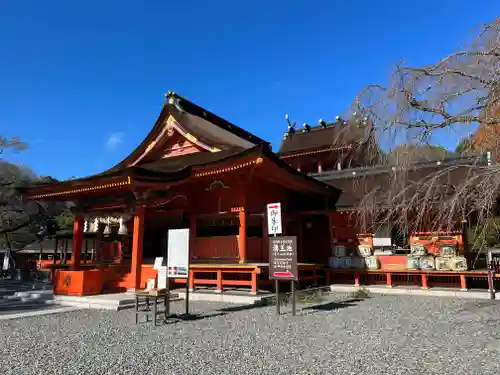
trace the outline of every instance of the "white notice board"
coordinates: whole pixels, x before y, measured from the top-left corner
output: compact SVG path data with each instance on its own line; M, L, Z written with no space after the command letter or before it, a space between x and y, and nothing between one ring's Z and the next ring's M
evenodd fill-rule
M281 207L281 203L272 203L267 205L267 213L268 231L268 235L273 235L282 234L282 224Z
M189 260L189 229L172 229L168 231L168 253L167 260L168 278L188 278Z
M165 266L161 266L158 270L158 277L157 281L158 287L159 289L163 289L167 287L167 267Z
M163 257L156 257L154 263L153 269L158 270L159 270L161 266L162 268L163 261Z

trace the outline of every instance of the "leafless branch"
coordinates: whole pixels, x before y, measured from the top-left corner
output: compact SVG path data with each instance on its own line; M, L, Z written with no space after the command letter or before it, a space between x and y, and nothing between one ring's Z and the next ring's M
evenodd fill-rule
M386 156L386 162L393 167L392 172L373 176L357 176L351 179L352 186L365 191L355 211L361 223L368 227L385 223L405 227L409 230L456 230L462 222L485 223L496 215L500 186L500 161L500 43L500 18L480 27L471 45L426 67L410 67L397 64L386 86L371 84L362 89L344 117L349 120L353 113L361 113L370 119L370 134L379 152ZM450 159L455 149L449 138L464 141L460 150L461 155L469 155L469 159L441 164L439 160ZM436 163L433 168L419 166L423 160L424 152ZM444 145L450 150L438 155L434 146ZM492 162L487 161L486 152L491 156Z

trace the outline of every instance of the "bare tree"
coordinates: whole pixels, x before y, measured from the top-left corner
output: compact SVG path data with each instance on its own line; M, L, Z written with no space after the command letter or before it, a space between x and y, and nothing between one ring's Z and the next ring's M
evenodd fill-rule
M405 226L410 230L445 230L456 229L464 221L484 222L494 216L500 187L500 164L490 163L490 151L496 158L495 152L500 149L500 136L491 137L500 131L500 18L480 27L471 41L465 44L464 48L428 66L420 68L409 67L401 63L396 64L387 86L369 85L360 92L344 117L361 114L371 120L371 134L375 138L380 149L387 153L402 145L417 147L443 144L445 139L465 140L459 147L462 157L456 157L453 162L442 162L451 155L431 158L425 162L435 163L434 167L425 170L414 164L423 162L410 155L406 157L389 160L390 170L377 182L371 177L358 177L355 183L366 191L357 211L363 223L389 223ZM447 145L454 150L456 145Z
M18 136L8 138L3 136L0 136L0 159L6 154L10 151L21 151L26 150L27 146L27 144L22 141L21 141L20 137L16 137Z
M27 145L16 138L8 139L4 137L0 137L0 248L7 249L11 260L10 266L15 267L15 252L22 249L27 245L38 242L55 233L63 219L70 214L67 203L44 203L36 201L24 201L21 192L22 188L35 183L46 180L39 177L31 170L22 166L13 164L3 160L1 156L13 151L25 150Z

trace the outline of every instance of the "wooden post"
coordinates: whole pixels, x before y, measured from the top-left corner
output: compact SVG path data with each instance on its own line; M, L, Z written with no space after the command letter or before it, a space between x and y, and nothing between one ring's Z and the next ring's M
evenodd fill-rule
M247 252L246 245L247 247L246 220L246 213L244 208L242 208L239 212L239 225L240 223L239 230L238 242L239 254L239 263L246 263Z
M86 239L84 239L85 246L84 259L84 264L87 264L88 252L88 240Z
M460 275L460 281L461 287L461 291L467 291L467 286L466 279L465 275Z
M328 213L328 217L329 233L329 255L332 256L333 254L333 240L335 235L334 228L334 224L333 213Z
M81 249L83 241L84 220L83 216L76 216L74 220L73 232L72 245L72 255L71 259L72 269L76 271L76 270L80 270L81 256Z
M64 245L63 252L63 260L59 263L63 264L67 264L68 250L68 239L63 239L64 242L63 247Z
M312 270L312 280L313 284L317 286L318 284L318 279L317 268L314 266ZM299 274L300 276L300 271Z
M53 263L55 266L56 262L56 257L58 253L59 241L59 240L56 236L55 240L53 256Z
M361 286L360 285L360 274L358 273L354 273L354 285L357 287Z
M91 263L95 263L97 260L97 250L99 245L98 242L99 241L101 237L100 238L99 232L96 232L96 235L94 239L93 240L93 247L91 257Z
M220 270L217 270L217 280L216 291L217 293L221 293L223 289L222 282L222 270L218 269Z
M421 280L422 286L421 284L422 289L428 289L428 279L427 274L423 273L421 275Z
M252 295L256 295L257 293L258 284L257 281L257 273L255 270L251 275L251 293Z
M494 270L490 268L488 271L488 290L490 295L490 299L496 299L496 292L494 286L494 276L495 278Z
M103 234L104 229L103 225L99 224L98 229L96 233L95 246L95 262L98 264L102 264L103 256L102 257L103 251L103 246L104 240L103 242L104 232Z
M132 260L131 271L133 283L133 289L140 289L142 260L143 246L144 229L145 209L144 207L138 207L135 214L134 219L133 231L132 250Z
M392 288L393 284L392 286L392 276L390 272L389 272L387 273L386 274L386 286L390 288Z

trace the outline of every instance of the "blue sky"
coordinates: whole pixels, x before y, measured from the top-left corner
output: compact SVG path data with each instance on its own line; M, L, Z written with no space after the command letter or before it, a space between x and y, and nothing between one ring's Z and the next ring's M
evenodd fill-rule
M471 29L498 16L500 3L495 1L446 0L396 1L355 0L347 1L321 0L189 1L118 1L0 0L0 135L21 136L31 146L27 151L10 158L34 169L36 173L62 179L101 172L118 162L137 146L149 131L161 109L164 93L172 90L213 112L271 142L276 150L286 128L285 113L298 123L316 123L319 118L332 119L343 112L363 86L369 83L385 83L393 63L402 59L415 66L430 63L454 50L469 36Z

